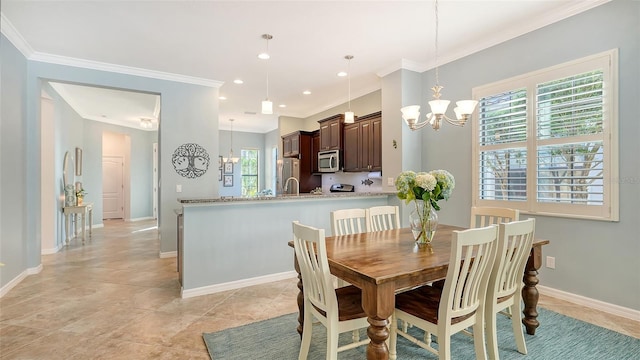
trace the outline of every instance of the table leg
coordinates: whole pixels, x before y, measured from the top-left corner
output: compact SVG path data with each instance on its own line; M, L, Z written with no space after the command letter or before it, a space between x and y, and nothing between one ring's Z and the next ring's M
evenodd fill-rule
M82 235L82 242L83 246L85 244L86 226L86 211L84 211L81 216L82 216L82 227L81 231Z
M539 324L537 320L538 313L536 309L539 297L539 293L536 286L539 282L537 275L542 263L542 251L541 247L532 247L526 266L523 278L524 286L522 290L522 296L524 304L523 314L525 315L522 321L525 326L527 334L531 335L535 335L535 331Z
M70 241L70 214L64 214L65 218L65 231L66 241L66 245L69 245Z
M89 237L93 236L92 235L92 208L91 206L88 210L89 218Z
M294 268L298 275L298 281L297 286L299 290L297 297L297 303L299 311L298 318L298 324L297 331L302 338L304 319L304 300L303 285L302 278L299 265L297 259L296 255L294 253Z
M393 283L385 283L376 286L375 284L364 284L362 296L362 305L365 312L368 316L368 321L370 325L367 330L367 334L370 339L370 342L367 348L367 360L389 360L389 350L385 341L389 338L389 332L388 327L389 323L388 319L392 315L395 305L395 288Z

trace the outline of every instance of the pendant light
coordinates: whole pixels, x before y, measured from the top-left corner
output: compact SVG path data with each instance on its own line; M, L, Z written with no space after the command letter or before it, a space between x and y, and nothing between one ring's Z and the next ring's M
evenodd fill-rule
M438 0L435 0L435 61L436 65L435 69L436 85L430 89L434 92L433 96L434 100L429 101L431 112L427 114L425 120L419 122L420 110L420 105L412 105L401 108L402 117L411 130L416 130L430 124L435 131L439 130L443 119L451 125L460 126L464 126L477 105L478 101L472 100L464 100L455 102L457 106L454 110L456 118L450 118L445 115L450 101L446 100L440 99L440 91L444 88L439 83L438 52L438 27L439 23L438 10Z
M233 125L234 119L229 119L230 123L231 123L230 140L230 148L228 157L223 157L223 162L226 163L237 163L239 160L239 158L233 156Z
M348 109L345 113L344 119L344 123L354 123L354 112L351 111L350 104L350 88L351 90L350 83L351 74L350 67L350 61L353 59L353 55L347 55L344 57L348 62L348 73L347 71L348 79Z
M269 45L268 47L269 41L274 37L269 34L262 34L262 38L266 40L267 45L267 49L266 53L261 53L258 57L267 61L267 78L266 76L267 94L266 98L261 104L261 113L264 114L269 115L273 114L273 103L269 99L269 78L268 59L270 58L269 51Z

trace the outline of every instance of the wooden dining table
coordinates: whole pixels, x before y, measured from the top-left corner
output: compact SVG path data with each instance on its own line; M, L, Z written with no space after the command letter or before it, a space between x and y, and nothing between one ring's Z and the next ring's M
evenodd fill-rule
M368 317L369 327L367 333L370 339L367 351L367 359L388 359L389 355L385 340L389 337L388 320L395 308L395 294L400 291L432 282L446 277L451 250L451 238L453 230L465 230L463 228L440 224L432 244L419 246L415 242L410 229L406 228L391 230L330 237L325 238L330 270L332 274L362 289L362 306ZM548 240L535 239L523 276L524 286L522 292L525 305L523 322L526 328L527 333L533 335L538 326L536 306L538 301L537 276L542 260L542 246L548 244ZM299 309L298 332L302 334L304 314L303 287L299 267L294 255L294 265L299 277L298 287L300 291L297 300ZM289 246L293 247L293 242L289 241Z

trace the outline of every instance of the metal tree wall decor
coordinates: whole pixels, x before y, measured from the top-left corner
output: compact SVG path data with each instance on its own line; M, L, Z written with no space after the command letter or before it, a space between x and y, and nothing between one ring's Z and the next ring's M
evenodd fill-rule
M209 155L205 149L197 144L193 143L188 143L180 146L174 151L172 158L172 163L176 172L180 175L184 177L193 179L204 175L208 169L210 161Z

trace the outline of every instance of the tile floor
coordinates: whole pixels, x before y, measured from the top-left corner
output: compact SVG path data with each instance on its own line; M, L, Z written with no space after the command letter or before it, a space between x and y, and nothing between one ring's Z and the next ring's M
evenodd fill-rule
M83 246L78 238L58 253L42 256L43 268L41 273L27 277L0 300L0 359L209 359L202 337L202 332L211 332L297 311L297 278L215 294L181 300L175 258L158 259L157 231L153 221L128 222L116 221L105 221L105 227L94 229L92 238ZM553 298L541 296L540 304L546 308L640 338L640 323L596 311Z

